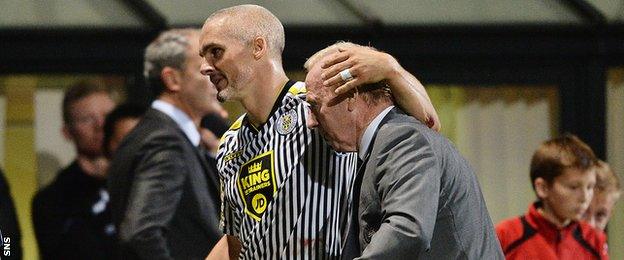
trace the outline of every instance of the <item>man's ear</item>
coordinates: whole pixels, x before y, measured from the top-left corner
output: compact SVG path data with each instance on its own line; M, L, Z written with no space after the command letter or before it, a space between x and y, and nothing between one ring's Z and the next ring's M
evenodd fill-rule
M255 38L254 39L252 44L253 49L253 53L254 59L258 60L263 57L266 53L268 49L267 42L265 38L260 36Z
M181 76L179 71L173 68L169 67L164 67L161 72L161 78L166 88L166 91L173 92L178 92L180 89L180 76Z
M535 190L538 197L538 198L543 199L547 198L549 193L550 187L549 185L543 178L539 177L534 180L534 182Z

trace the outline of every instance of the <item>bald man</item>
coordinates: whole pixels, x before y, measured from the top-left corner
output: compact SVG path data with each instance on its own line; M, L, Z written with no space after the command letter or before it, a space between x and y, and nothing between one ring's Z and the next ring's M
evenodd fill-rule
M200 39L200 54L204 59L202 73L209 76L216 87L219 101L232 100L241 103L248 113L241 116L224 135L217 158L223 193L222 220L223 229L226 234L209 257L227 257L248 259L315 258L340 258L345 239L350 192L356 169L356 157L354 153L335 153L317 131L306 127L307 106L305 102L305 88L303 83L289 80L283 69L281 55L284 48L284 31L281 22L265 8L253 5L241 5L220 10L212 14L205 22ZM371 68L371 74L392 83L390 87L404 95L400 98L412 115L419 115L423 122L435 117L435 111L421 85L398 65L395 70L381 72L374 69L374 64L397 62L391 56L375 52L374 54L344 49L347 63L340 62L333 64L334 72L352 68L353 74L341 73L344 78L366 80L360 72ZM350 88L340 82L329 87L342 86L342 90ZM328 85L336 73L328 72Z

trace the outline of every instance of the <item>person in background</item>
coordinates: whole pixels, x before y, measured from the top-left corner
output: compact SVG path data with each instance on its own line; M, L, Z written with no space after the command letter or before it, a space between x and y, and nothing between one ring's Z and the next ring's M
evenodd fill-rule
M200 124L200 133L202 138L202 144L205 146L209 156L216 162L216 155L220 139L223 135L228 129L230 125L230 123L227 118L229 113L221 107L222 112L212 113L203 117Z
M62 109L64 125L62 130L65 137L73 143L77 153L75 160L68 166L60 171L54 181L48 186L37 192L32 203L32 214L34 229L42 259L111 259L115 250L114 235L115 231L108 208L109 197L106 186L106 177L107 161L104 156L102 147L103 137L103 126L106 115L114 108L115 104L108 89L96 82L83 81L73 86L66 91L62 105Z
M198 55L199 29L170 29L163 32L146 47L144 73L148 86L157 97L141 120L119 145L111 161L109 185L111 193L111 206L114 222L117 229L123 259L203 259L222 235L218 227L220 206L218 173L207 163L200 144L199 126L202 117L215 111L216 91L209 78L200 74L201 59Z
M596 166L596 185L594 189L594 195L589 207L585 213L583 219L591 225L596 228L604 231L611 216L615 203L619 200L621 193L620 181L618 177L607 163L601 160L599 160Z
M502 221L495 228L505 255L506 259L608 259L608 255L605 235L580 219L591 203L596 181L595 165L597 160L590 147L574 135L568 134L543 142L533 155L530 168L530 179L538 200L529 206L528 212L524 215Z
M117 106L106 118L103 129L104 129L104 137L103 146L104 152L107 158L110 159L123 139L138 123L146 112L147 108L137 104L129 103L125 103Z

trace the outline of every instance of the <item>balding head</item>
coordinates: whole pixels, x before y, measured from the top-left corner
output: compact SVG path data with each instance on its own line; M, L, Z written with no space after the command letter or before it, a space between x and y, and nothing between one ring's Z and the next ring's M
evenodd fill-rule
M311 92L334 92L332 91L328 91L329 88L323 87L323 80L321 76L322 71L321 66L329 59L331 55L340 52L341 49L346 49L356 47L360 47L369 48L373 50L377 50L374 47L364 46L350 42L340 41L325 48L317 52L307 59L303 67L309 72L306 78L306 88ZM389 89L384 82L378 82L359 86L357 89L361 95L364 101L370 104L380 102L391 102ZM330 95L336 95L332 93Z
M349 42L340 41L325 48L317 52L307 59L307 60L304 64L304 68L308 71L310 71L314 65L315 65L324 58L332 54L337 53L342 49L348 48L351 47L365 47L363 46ZM369 47L367 47L373 49L375 48Z
M261 37L266 38L271 55L281 60L281 55L283 51L285 43L285 36L283 26L277 17L264 7L253 5L238 5L217 11L208 17L204 24L204 28L208 25L218 22L230 36L239 40L247 44L251 44L255 37Z

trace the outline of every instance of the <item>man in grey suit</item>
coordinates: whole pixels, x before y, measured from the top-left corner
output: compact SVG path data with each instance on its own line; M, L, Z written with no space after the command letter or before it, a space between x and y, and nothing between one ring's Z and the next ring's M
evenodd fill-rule
M220 207L217 172L206 163L205 153L198 148L200 137L198 130L201 118L214 110L216 101L216 90L207 77L200 74L201 58L197 55L199 30L193 29L174 29L161 33L147 48L145 54L145 75L149 86L158 96L141 121L121 142L111 163L109 181L113 219L118 230L123 259L203 259L222 235L218 227Z
M350 235L355 241L348 239L345 251L361 248L359 257L367 259L504 259L475 174L467 162L448 140L396 107L386 89L370 85L353 86L355 91L339 95L323 84L339 83L331 80L331 70L344 61L343 51L360 52L372 51L372 48L346 43L337 43L313 55L306 64L308 71L306 82L311 113L307 125L311 127L319 127L330 144L338 151L357 151L362 163L357 175L353 193L353 223ZM347 65L340 74L341 80L346 81L365 76L352 72ZM323 78L330 80L323 82Z

